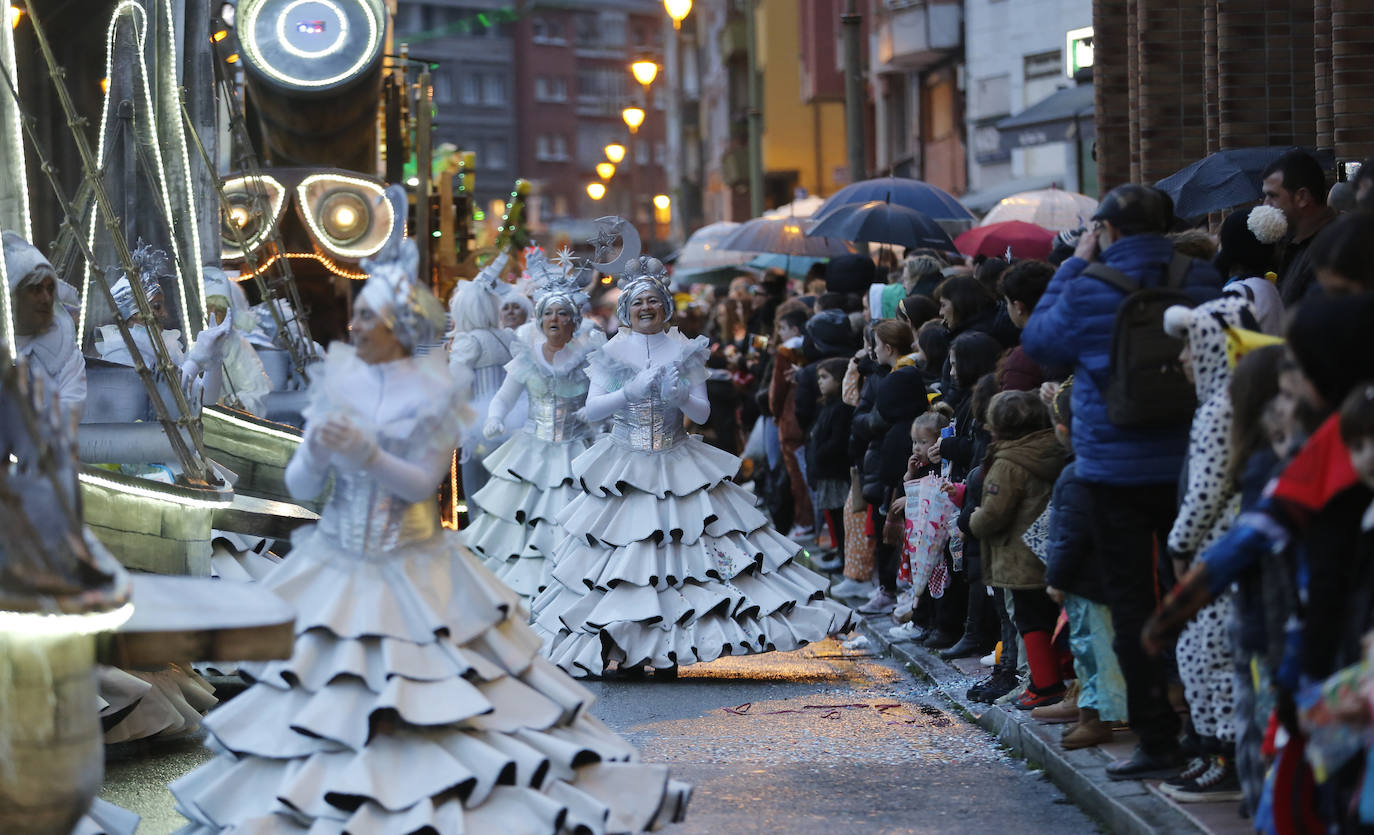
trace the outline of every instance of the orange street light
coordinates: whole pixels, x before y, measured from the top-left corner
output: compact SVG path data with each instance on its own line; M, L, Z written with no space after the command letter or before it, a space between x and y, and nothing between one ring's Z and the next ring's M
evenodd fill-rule
M680 29L681 23L690 13L692 8L692 0L664 0L664 6L667 13L673 21L675 29Z
M636 132L645 119L645 111L641 108L632 106L622 110L622 118L632 134Z
M654 61L646 59L641 59L630 64L630 68L633 76L640 84L647 88L655 79L657 75L659 67Z
M606 194L606 188L601 182L591 182L586 187L586 191L588 195L592 200L597 201L601 200Z
M610 180L614 174L616 169L615 165L609 162L601 162L596 165L595 169L599 177L603 180Z
M612 143L604 147L605 156L611 163L618 164L626 157L626 150L625 146L618 143Z

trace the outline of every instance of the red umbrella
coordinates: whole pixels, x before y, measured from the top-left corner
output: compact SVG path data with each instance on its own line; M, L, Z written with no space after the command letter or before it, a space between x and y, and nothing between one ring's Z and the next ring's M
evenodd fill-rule
M1052 249L1055 232L1025 221L1007 221L973 228L955 237L954 242L959 251L968 255L982 254L991 257L1005 257L1009 247L1013 258L1045 259Z

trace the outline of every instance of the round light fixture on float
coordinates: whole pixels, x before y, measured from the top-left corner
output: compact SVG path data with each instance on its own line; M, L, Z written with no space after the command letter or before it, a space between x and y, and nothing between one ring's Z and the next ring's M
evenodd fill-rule
M609 162L600 162L595 167L598 176L603 180L609 180L614 174L616 169L615 165Z
M601 200L606 194L606 188L601 182L591 182L586 187L586 191L588 195L592 200L597 201Z
M653 82L657 75L659 67L654 61L646 59L641 59L630 64L631 71L635 79L642 85L647 87Z
M622 113L622 117L625 123L629 128L632 134L637 132L638 128L643 124L646 115L644 109L633 106L623 109Z
M604 151L606 157L611 163L618 164L626 157L626 149L624 145L617 143L612 143L605 146Z
M341 245L347 245L359 239L370 228L371 214L363 196L353 190L336 190L329 193L320 201L318 214L324 232L334 242Z
M664 0L664 6L667 13L673 21L675 29L680 29L681 23L690 13L692 8L692 0Z

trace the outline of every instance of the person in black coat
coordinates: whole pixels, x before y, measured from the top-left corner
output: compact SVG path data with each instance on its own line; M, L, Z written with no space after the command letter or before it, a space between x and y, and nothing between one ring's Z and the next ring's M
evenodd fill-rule
M847 363L843 358L830 358L816 364L816 376L820 398L820 408L808 434L806 445L807 476L812 489L814 506L830 530L836 549L832 559L822 561L819 567L826 569L839 569L843 559L843 508L850 488L849 467L849 444L854 407L842 402L840 390Z
M802 351L807 363L797 369L794 380L794 408L798 423L803 430L808 430L816 419L821 402L816 380L818 363L825 359L851 357L859 344L858 336L850 326L849 319L843 308L843 298L837 294L825 293L819 299L821 310L809 319L804 326Z
M863 479L864 498L873 507L876 519L885 519L894 491L900 490L911 448L910 423L919 414L928 410L927 392L920 369L912 362L895 368L911 352L914 342L908 326L894 320L883 320L874 325L876 359L882 365L893 369L876 385L873 409L854 419L854 434L868 440ZM899 555L894 546L881 543L876 546L875 559L879 586L868 603L858 608L861 614L891 613L896 603L896 577L899 565Z
M979 332L991 335L1001 348L1011 347L1015 341L1008 344L1005 340L1010 337L999 324L998 298L973 276L953 276L942 283L936 291L936 299L939 304L940 317L948 330L948 338L951 345L963 334ZM942 372L942 394L950 403L958 393L958 383L947 359ZM977 380L976 376L969 381Z
M949 477L954 482L962 481L971 468L982 462L980 451L986 449L988 438L973 408L972 388L985 375L994 373L1002 348L989 334L974 331L960 335L951 346L946 366L953 374L952 393L945 393L945 400L954 410L954 436L942 439L933 446L929 454L932 459L948 461L951 466Z

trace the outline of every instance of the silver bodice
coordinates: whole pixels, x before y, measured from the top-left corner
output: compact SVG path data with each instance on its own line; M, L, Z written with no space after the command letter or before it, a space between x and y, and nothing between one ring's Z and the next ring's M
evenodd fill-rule
M381 487L373 476L361 470L345 472L336 469L333 491L321 515L319 529L336 540L342 548L366 558L382 557L396 548L431 537L440 529L437 504L431 499L414 504L398 497Z
M573 415L586 404L587 392L571 396L560 396L552 391L537 391L531 385L527 390L529 401L527 431L539 440L549 442L561 442L584 437L588 431L586 424Z
M618 443L634 451L655 452L671 449L687 437L684 424L684 416L680 409L667 403L662 396L658 382L651 386L649 396L644 400L631 402L613 415L611 437Z

